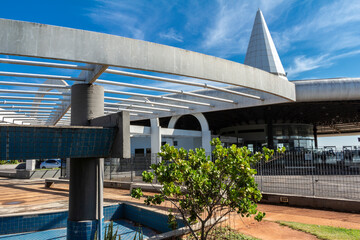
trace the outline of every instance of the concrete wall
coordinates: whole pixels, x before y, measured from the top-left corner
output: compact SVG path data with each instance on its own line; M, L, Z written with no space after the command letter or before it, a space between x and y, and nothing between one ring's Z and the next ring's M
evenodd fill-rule
M179 148L181 147L187 150L192 149L198 148L202 147L202 142L201 137L196 137L192 138L186 137L187 138L176 137L172 138L166 137L162 137L162 142L165 142L171 145L173 145L174 141L177 141L177 146L175 146ZM144 155L146 152L146 148L151 148L151 144L150 137L131 137L131 154L134 155L135 153L135 149L144 149Z
M61 171L60 169L52 170L39 170L29 171L21 169L22 170L18 170L15 172L0 172L0 176L3 177L13 178L24 179L38 179L55 178L59 178L61 173Z
M342 199L332 199L326 198L310 197L280 194L264 194L261 203L265 203L285 205L289 206L302 207L319 209L323 209L339 211L346 212L353 212L360 213L360 205L358 201Z

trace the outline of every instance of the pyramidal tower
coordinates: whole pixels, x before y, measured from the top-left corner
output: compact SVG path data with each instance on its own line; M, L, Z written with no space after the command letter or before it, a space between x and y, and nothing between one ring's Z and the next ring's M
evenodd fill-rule
M264 18L262 13L260 9L257 12L254 23L249 43L246 55L244 64L275 74L287 79L283 66L281 62L273 41Z

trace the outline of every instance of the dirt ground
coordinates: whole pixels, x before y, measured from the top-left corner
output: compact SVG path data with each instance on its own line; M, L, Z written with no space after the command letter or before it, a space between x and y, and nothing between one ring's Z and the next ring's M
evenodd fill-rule
M229 219L221 224L227 225L238 230L243 233L249 235L265 240L275 240L284 239L288 240L295 239L318 239L312 235L293 230L283 226L278 225L275 221L291 221L303 223L323 225L356 229L360 229L360 214L347 213L319 210L282 206L259 204L258 209L266 213L265 220L259 223L250 218L242 218L235 214L231 215ZM27 180L17 180L4 178L0 178L0 216L17 213L44 212L51 210L66 210L68 207L68 184L56 184L50 189L45 188L43 179L39 181ZM132 199L129 194L129 190L125 190L109 188L104 188L104 204L113 204L120 201L138 203L142 203L142 201ZM171 203L165 203L163 207L167 208L171 207Z

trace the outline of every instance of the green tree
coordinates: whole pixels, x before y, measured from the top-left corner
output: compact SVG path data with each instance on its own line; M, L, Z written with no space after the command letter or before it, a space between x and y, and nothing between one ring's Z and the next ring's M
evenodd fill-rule
M206 154L204 149L189 150L189 152L182 148L178 149L167 144L163 146L159 155L163 159L158 163L151 166L152 171L146 171L142 172L143 180L148 183L153 183L155 176L158 182L163 185L161 193L153 196L147 196L144 202L148 205L152 204L156 205L160 204L165 200L170 201L176 208L195 239L206 239L210 231L227 215L231 212L236 212L242 216L248 217L254 214L256 220L261 221L265 214L257 211L257 207L256 202L260 201L262 196L255 181L254 176L257 172L251 167L262 159L269 159L275 151L264 148L262 153L259 152L253 153L245 147L240 148L234 145L229 148L223 147L219 139L213 139L211 143L215 148L213 152L213 162ZM141 189L133 189L131 196L139 199L143 194ZM199 237L193 228L193 223L199 223L200 226Z

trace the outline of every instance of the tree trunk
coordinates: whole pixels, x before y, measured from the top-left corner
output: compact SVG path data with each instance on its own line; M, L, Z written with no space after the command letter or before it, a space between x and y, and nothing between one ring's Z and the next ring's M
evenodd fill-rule
M201 229L201 240L206 240L205 231L205 223L202 222Z

